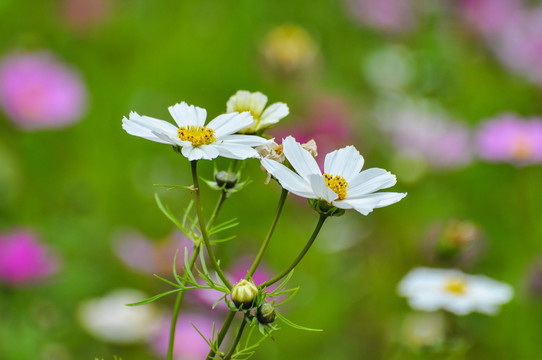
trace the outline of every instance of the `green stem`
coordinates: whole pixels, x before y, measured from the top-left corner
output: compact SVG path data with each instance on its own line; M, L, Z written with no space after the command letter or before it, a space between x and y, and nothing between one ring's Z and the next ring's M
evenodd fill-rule
M224 360L230 360L235 351L236 348L242 336L242 334L247 323L246 318L243 318L243 320L238 331L235 339L229 351L224 358Z
M270 280L265 282L258 287L262 288L267 287L275 283L280 280L291 272L303 258L306 254L312 245L318 234L324 222L328 216L324 214L320 214L320 217L316 226L310 238L305 246L301 252L293 262L290 266L281 273Z
M203 217L200 195L199 184L197 172L197 160L193 160L195 161L191 161L191 166L196 199L196 208L201 234L210 259L213 265L215 270L220 278L227 288L231 290L232 286L228 279L227 279L218 263L215 255L212 249L207 231Z
M184 290L178 291L178 293L174 307L173 312L171 323L168 348L167 360L172 360L173 358L174 343L176 328L177 321L184 294ZM188 265L191 270L194 266L200 250L200 245L195 245Z
M174 342L177 322L179 313L182 303L184 295L184 291L180 290L178 293L174 307L173 312L171 323L169 339L168 347L167 360L172 360L173 358ZM207 225L209 229L214 222L219 213L223 203L227 197L227 193L223 191L219 200ZM193 252L188 265L190 270L193 269L200 251L201 247L201 243L194 246Z
M247 273L246 278L247 280L254 275L255 272L260 263L267 248L277 223L282 211L288 192L287 190L283 189L281 194L275 215L270 228L266 237L263 242L257 255L251 267Z
M223 340L231 325L233 319L236 313L236 311L232 311L230 310L227 316L217 337L215 344L216 344L216 348L218 349L222 343ZM206 358L208 360L212 360L216 354L216 352L215 351L211 349Z

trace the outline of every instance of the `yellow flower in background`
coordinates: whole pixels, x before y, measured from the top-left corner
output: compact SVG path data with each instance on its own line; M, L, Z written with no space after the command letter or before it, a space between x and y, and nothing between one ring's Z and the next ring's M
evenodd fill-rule
M313 62L316 56L317 50L316 44L308 32L303 28L296 25L284 25L276 27L269 31L263 42L261 51L267 62L271 65L287 72L295 71Z

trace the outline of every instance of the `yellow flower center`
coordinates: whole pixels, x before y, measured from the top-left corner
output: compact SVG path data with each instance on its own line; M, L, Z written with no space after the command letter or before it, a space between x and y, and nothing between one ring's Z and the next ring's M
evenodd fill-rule
M323 175L325 179L327 187L334 191L337 195L339 200L344 200L346 197L348 183L342 176L336 175L335 176L325 173Z
M455 295L462 295L466 293L467 282L466 279L457 277L459 278L451 278L447 280L444 286L445 291L446 291Z
M199 145L203 145L215 142L215 134L213 129L202 126L189 126L185 127L183 126L178 129L178 136L181 140L185 141L189 141L195 146Z
M516 159L521 160L527 160L533 153L533 146L530 140L525 136L518 136L514 143L513 150L513 154Z

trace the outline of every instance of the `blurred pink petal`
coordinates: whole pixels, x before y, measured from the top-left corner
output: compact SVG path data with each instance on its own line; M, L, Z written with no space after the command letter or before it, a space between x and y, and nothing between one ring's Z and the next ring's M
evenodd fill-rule
M205 358L210 349L206 342L202 338L194 328L193 325L197 327L200 332L207 338L210 338L213 326L213 322L218 322L213 318L208 316L191 313L181 310L176 330L174 346L174 356L175 360L197 360ZM167 353L169 339L170 325L170 318L165 317L155 337L150 340L150 345L153 350L158 356L165 357Z
M515 114L503 114L491 119L487 120L480 126L477 137L478 153L480 157L488 161L495 162L506 162L518 165L525 165L538 163L542 163L542 118L537 118L523 119Z
M416 2L411 0L346 0L350 12L361 25L371 27L376 29L394 33L399 33L411 30L415 27L417 16Z
M86 90L80 76L75 70L56 60L52 54L45 52L24 53L13 53L5 57L0 64L0 105L8 116L19 128L27 130L47 128L57 128L64 127L80 120L86 108L87 96Z
M45 278L52 275L58 271L59 267L58 259L51 254L47 246L41 243L40 239L33 231L25 229L21 229L8 233L0 234L0 282L16 285L31 283Z
M349 116L349 110L347 105L343 99L330 96L316 99L309 107L310 112L293 127L278 127L271 131L277 142L281 143L283 139L290 135L294 137L299 143L305 143L313 138L316 142L318 154L326 154L353 142L354 138L352 121ZM315 157L318 163L322 168L324 161L324 155Z
M178 250L177 263L177 270L180 272L184 264L184 249L187 248L190 256L192 250L193 244L191 240L187 238L178 231L174 231L165 241L158 242L150 240L143 235L135 231L130 231L118 235L113 241L113 248L115 253L126 265L139 272L149 275L156 274L169 275L173 275L173 261Z

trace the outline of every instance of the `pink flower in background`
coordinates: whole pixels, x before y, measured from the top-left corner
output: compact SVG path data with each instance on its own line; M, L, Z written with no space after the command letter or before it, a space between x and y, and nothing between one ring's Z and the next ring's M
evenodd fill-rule
M226 272L229 279L230 279L233 285L245 277L252 264L254 257L243 257L236 260L233 268L227 270ZM196 296L199 301L211 306L224 294L218 291L210 289L195 289L190 291ZM264 264L260 264L252 278L255 284L259 285L272 278L273 276L271 272ZM214 309L228 310L225 301L221 301ZM272 291L277 286L272 286L268 288Z
M415 2L411 0L346 0L348 6L352 15L359 21L361 25L371 27L376 29L395 33L399 33L414 29L417 18L417 11Z
M418 103L396 104L394 103L378 115L381 119L381 126L384 131L389 134L393 145L400 152L424 161L435 168L445 169L461 167L471 162L473 154L470 131L464 124L450 120L443 111L433 104L422 102Z
M187 248L190 256L193 246L193 242L178 231L174 231L165 241L156 242L149 239L137 231L127 231L117 235L113 241L113 248L116 255L129 267L137 271L150 276L153 274L173 275L173 263L176 251L178 251L177 260L177 270L180 272L184 264L184 249Z
M21 229L8 233L0 234L0 283L5 283L15 285L22 285L38 281L52 275L58 271L59 265L58 259L51 254L47 246L41 243L40 239L33 231L25 229Z
M330 152L347 144L352 143L354 139L353 132L353 125L348 115L349 111L345 101L339 98L331 97L324 97L316 100L310 106L310 112L294 127L287 128L276 126L278 127L270 131L277 141L290 135L294 137L299 143L305 143L312 139L316 140L317 152L321 154L325 154ZM323 166L324 156L317 156L316 159L321 168Z
M79 120L85 110L87 98L86 90L80 76L75 70L56 60L52 54L45 52L38 52L34 53L16 53L6 56L0 64L0 105L6 114L19 128L27 130L47 128L57 128L64 127Z
M489 39L492 48L498 58L508 67L513 71L525 77L532 82L542 86L542 6L529 10L525 8L520 17L514 17L515 21L511 24L505 27L494 36Z
M205 340L201 337L193 326L196 326L201 333L207 338L211 337L214 319L212 317L181 311L177 325L174 346L174 360L197 360L205 358L210 349ZM167 354L171 317L165 317L155 337L151 339L150 346L157 355L164 358Z
M521 12L521 6L519 0L459 0L462 14L472 27L483 34L491 36L498 32L503 30L509 25L513 24L518 18Z
M109 14L111 1L103 0L64 0L61 4L61 13L66 23L72 28L76 30L89 30L103 22Z
M525 120L514 114L502 114L481 124L478 133L477 139L478 153L480 157L488 161L495 162L507 162L518 165L525 165L538 163L542 163L542 118L531 118Z

